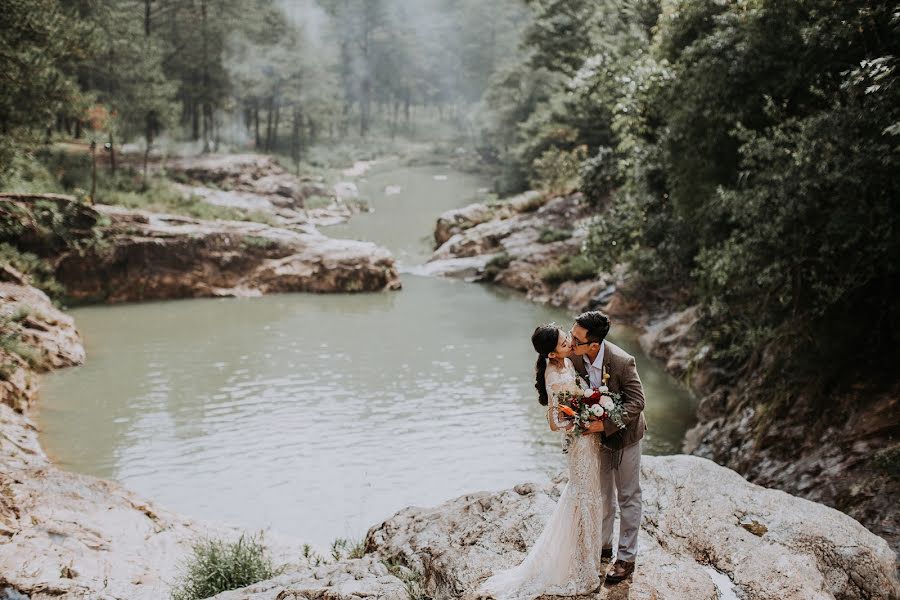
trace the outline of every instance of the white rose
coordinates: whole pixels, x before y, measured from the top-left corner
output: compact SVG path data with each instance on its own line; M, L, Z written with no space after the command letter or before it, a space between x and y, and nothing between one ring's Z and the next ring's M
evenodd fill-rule
M614 401L608 396L603 396L600 400L600 404L605 410L610 411L614 409L615 405Z

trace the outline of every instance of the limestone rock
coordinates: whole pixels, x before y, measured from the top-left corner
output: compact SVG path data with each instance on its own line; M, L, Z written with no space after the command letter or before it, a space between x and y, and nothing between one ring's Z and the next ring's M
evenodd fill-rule
M302 567L282 576L240 589L222 593L213 597L216 600L296 600L315 598L321 598L331 600L358 600L362 598L377 598L385 600L409 600L409 595L403 581L389 572L387 567L379 560L371 555L358 559L349 559L335 563L314 567Z
M165 166L166 171L183 182L175 187L186 195L192 195L211 204L239 209L244 211L270 214L278 226L291 227L308 224L323 226L344 222L360 210L360 204L352 202L342 202L335 191L322 183L305 180L290 173L280 165L274 157L252 154L217 155L213 154L196 157L182 157L168 162ZM332 200L324 206L309 208L306 202L312 198L324 198Z
M80 364L84 361L85 353L72 318L58 310L44 293L25 284L22 276L23 284L0 282L0 327L4 336L8 336L12 341L11 345L0 349L0 402L20 412L24 412L32 401L38 389L34 372Z
M443 214L438 220L435 231L435 240L440 244L433 254L429 264L435 264L434 272L442 275L472 278L469 268L478 257L486 263L495 256L506 256L505 266L491 275L498 284L527 293L531 299L547 301L554 295L557 305L572 306L587 298L582 287L568 287L561 291L546 284L542 276L545 270L578 253L586 234L589 211L579 194L545 200L538 192L530 192L506 201L490 204L475 204ZM542 235L546 232L557 234L560 239L542 242ZM466 265L464 269L455 268L457 264Z
M314 231L302 233L246 221L202 221L186 217L131 210L110 206L97 206L98 210L111 221L105 232L106 248L85 254L69 253L61 258L57 267L57 277L71 296L79 300L115 302L209 296L242 296L281 292L364 292L399 288L399 279L390 252L371 243L331 239Z
M644 511L639 541L638 569L632 580L604 588L595 598L696 600L732 597L754 600L899 598L900 590L894 564L895 556L886 543L848 516L824 506L749 483L733 471L696 456L644 457L642 466ZM431 509L407 508L368 532L367 549L379 556L402 561L424 572L428 596L437 599L466 597L492 572L518 563L541 532L565 483L562 477L550 485L526 484L504 492L468 494Z
M531 190L502 201L489 203L474 203L458 209L453 209L445 212L438 219L435 226L434 237L436 247L440 247L453 236L473 227L492 220L507 219L517 214L531 212L543 204L544 200L543 194L537 191Z

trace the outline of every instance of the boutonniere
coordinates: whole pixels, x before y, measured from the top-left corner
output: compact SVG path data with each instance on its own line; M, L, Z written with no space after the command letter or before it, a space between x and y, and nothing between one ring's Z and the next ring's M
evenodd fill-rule
M608 381L610 377L608 370L608 365L604 364L602 370L602 382L604 386L608 385Z

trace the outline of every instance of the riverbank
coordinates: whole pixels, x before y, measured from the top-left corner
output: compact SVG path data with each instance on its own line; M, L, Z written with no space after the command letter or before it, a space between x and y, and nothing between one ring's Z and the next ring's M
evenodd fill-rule
M640 534L641 564L633 580L603 589L595 598L682 599L742 597L748 600L824 597L846 599L900 598L900 587L894 571L894 555L886 543L837 510L751 484L732 471L697 457L646 457L642 469L645 514ZM203 523L170 512L112 482L65 472L52 465L41 450L29 413L34 410L36 384L13 389L4 385L0 418L0 590L11 589L33 600L80 597L147 599L165 597L191 542L201 536L237 537L237 530ZM221 600L272 600L313 595L341 600L372 596L398 600L427 597L437 600L467 597L490 572L517 563L539 534L566 482L564 474L545 484L524 483L506 491L470 493L433 508L408 508L368 530L364 556L316 565L302 559L302 549L270 534L266 543L285 572L277 578L216 596ZM0 354L18 366L13 380L35 383L38 371L79 363L85 356L71 319L53 307L46 297L6 271L0 287L0 315L29 315L18 320L17 334L39 350L42 361L29 365L17 355Z
M578 193L549 199L531 193L503 202L473 205L441 215L435 226L436 249L425 270L435 274L493 283L523 292L530 300L565 307L574 312L601 308L618 321L641 329L641 346L647 354L660 360L669 372L683 381L699 397L698 423L686 436L683 450L732 468L756 483L784 490L844 511L887 540L896 551L900 551L900 525L894 499L900 494L895 440L900 428L896 411L900 389L884 391L862 384L835 404L853 406L853 418L828 422L818 408L817 392L774 392L772 374L779 370L769 357L743 370L725 370L711 362L699 330L700 308L669 297L643 298L629 289L630 274L624 270L598 275L591 265L580 265L576 256L584 239L591 211ZM771 399L774 393L784 396L778 402Z
M751 485L737 475L698 458L648 458L644 474L648 489L641 543L646 548L647 564L633 582L606 589L599 598L717 597L719 593L742 592L749 598L804 598L809 597L872 598L897 596L892 554L883 542L842 514ZM157 598L164 594L175 577L177 557L184 556L189 540L221 529L176 515L104 480L67 473L51 465L38 444L32 412L38 371L80 362L84 356L70 319L27 289L25 279L9 269L2 311L36 331L47 330L44 342L32 342L37 348L73 348L41 354L70 358L32 364L15 352L20 370L10 376L25 385L4 395L4 402L16 405L20 411L3 409L3 473L11 473L3 488L4 533L0 531L0 552L5 580L0 582L34 598L85 597ZM558 477L552 485L523 484L504 492L468 494L433 509L406 509L368 532L365 557L315 566L299 559L302 551L295 546L270 544L279 561L289 565L283 576L222 598L279 598L314 595L346 600L373 595L389 598L408 598L411 591L434 598L452 598L469 591L488 571L515 562L537 535L565 481ZM773 554L783 566L785 581L763 589L755 583L768 577ZM702 492L723 483L721 496L703 499ZM22 302L34 307L29 313L49 315L33 321L22 310ZM816 514L811 526L799 517ZM236 535L236 531L221 527L222 535ZM479 565L477 574L467 569L470 564ZM731 576L737 590L724 580ZM112 223L115 217L99 212Z
M163 180L140 194L118 193L109 195L116 205L89 205L65 194L0 193L0 216L4 224L2 241L36 258L24 258L22 269L38 263L62 289L59 294L71 303L106 303L213 296L244 296L283 292L364 292L399 289L400 283L392 254L374 244L334 239L321 234L316 227L345 221L362 206L351 181L341 181L330 191L324 184L307 181L286 172L273 158L255 155L216 155L178 159L153 165L153 172L163 172L181 183ZM208 215L203 206L211 207L215 216L221 208L236 220L199 218L190 215Z

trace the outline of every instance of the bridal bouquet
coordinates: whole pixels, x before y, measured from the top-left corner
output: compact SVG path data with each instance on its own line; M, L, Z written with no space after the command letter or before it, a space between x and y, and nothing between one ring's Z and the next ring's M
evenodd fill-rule
M576 391L568 390L557 392L558 409L561 418L574 422L574 427L570 432L578 434L586 432L591 422L611 419L620 427L624 426L622 420L623 412L621 394L612 392L605 385L598 388L594 387L581 388Z

